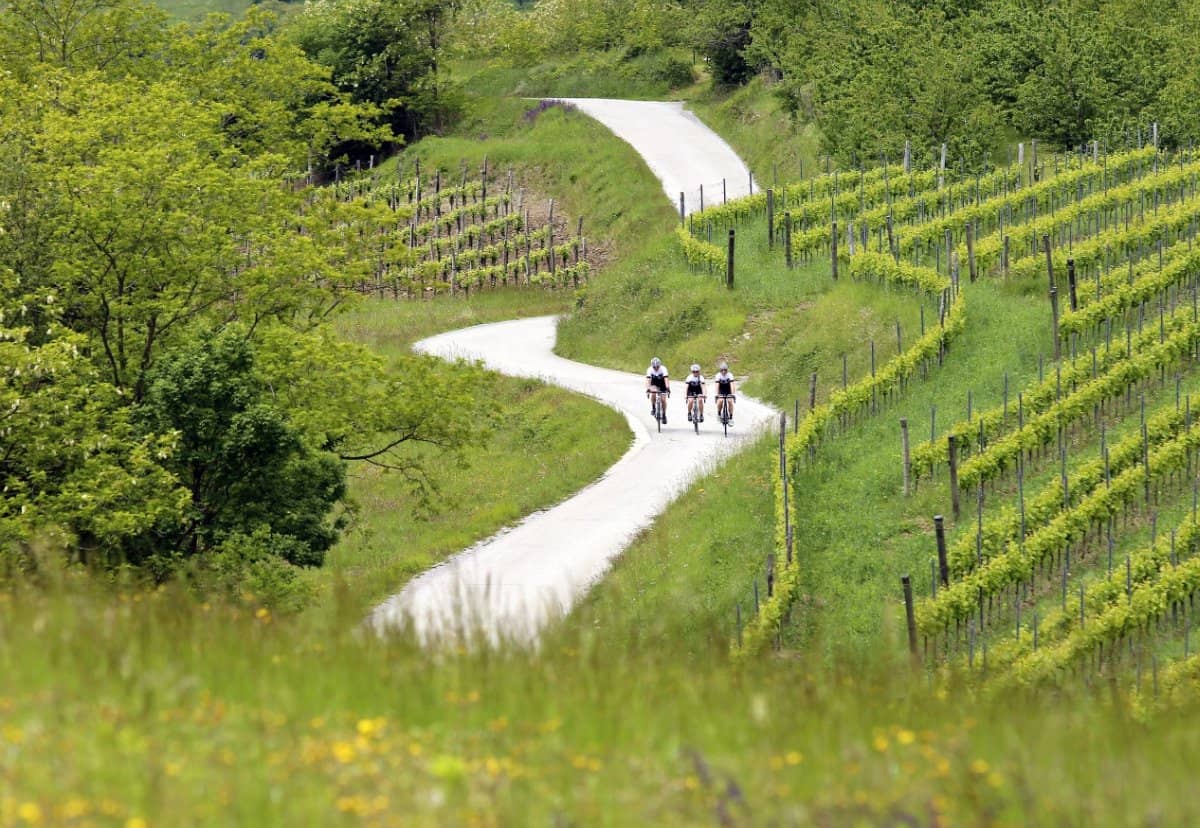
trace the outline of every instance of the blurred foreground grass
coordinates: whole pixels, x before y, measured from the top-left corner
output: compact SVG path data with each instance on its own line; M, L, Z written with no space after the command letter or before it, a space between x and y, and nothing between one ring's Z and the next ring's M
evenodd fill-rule
M888 655L836 669L800 658L730 666L718 652L684 659L667 647L611 647L601 634L564 632L535 653L517 651L429 655L400 640L382 641L354 626L307 618L275 619L264 609L207 605L175 592L116 592L52 573L39 590L17 589L0 598L0 824L186 825L281 824L478 825L557 824L618 825L779 824L858 825L1196 824L1200 803L1191 794L1191 758L1200 746L1200 720L1189 710L1143 724L1126 718L1105 689L993 701L950 688L929 692L925 680Z

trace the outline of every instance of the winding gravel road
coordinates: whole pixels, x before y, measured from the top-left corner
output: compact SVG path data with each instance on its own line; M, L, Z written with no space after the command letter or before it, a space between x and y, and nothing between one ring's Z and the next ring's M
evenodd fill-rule
M374 609L370 622L378 628L411 625L424 643L483 633L492 641L532 642L543 625L565 613L607 569L611 561L697 476L717 463L771 423L775 415L769 407L741 395L737 403L734 429L724 436L710 401L699 435L687 421L682 384L674 382L667 424L660 433L649 411L642 376L577 363L555 355L556 317L548 316L476 326L436 336L417 343L417 350L447 358L482 359L488 368L514 376L534 377L591 396L623 412L635 438L631 449L598 480L555 507L533 515L415 578L401 592ZM676 374L685 374L687 366L674 366Z
M724 437L712 406L698 436L687 421L682 389L676 382L668 410L669 424L659 433L644 395L644 377L573 362L555 355L556 317L540 317L478 326L442 334L417 343L416 349L445 358L481 359L490 369L516 376L533 377L589 395L623 412L634 436L633 446L602 478L553 508L537 513L422 574L373 611L368 622L379 630L408 626L427 644L460 638L532 643L546 623L565 614L631 542L691 481L735 451L772 422L776 412L755 400L739 397L734 428ZM699 208L699 188L703 184L706 204L720 201L723 181L729 199L746 194L752 185L748 169L728 145L679 103L581 99L568 100L635 147L661 181L668 198L676 205L682 190L688 212ZM687 365L675 365L675 376L685 376Z
M703 186L704 205L709 206L749 194L752 184L750 171L733 149L680 102L633 101L608 99L568 98L563 100L574 105L631 145L639 153L662 184L667 197L677 206L680 193L685 193L685 213L692 213L700 208L700 191Z

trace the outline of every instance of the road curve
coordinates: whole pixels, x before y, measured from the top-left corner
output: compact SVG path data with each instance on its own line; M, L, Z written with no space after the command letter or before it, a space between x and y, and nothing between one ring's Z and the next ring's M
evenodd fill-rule
M677 206L680 193L685 193L685 212L690 213L700 210L702 186L705 207L747 195L753 186L750 171L731 147L680 102L637 101L591 98L562 98L598 121L632 146L644 159L655 176L659 178L669 199Z
M555 355L556 317L548 316L475 326L420 340L416 349L448 359L481 359L488 368L510 375L536 378L588 395L623 412L635 437L632 448L599 479L557 506L535 514L420 575L373 611L368 622L378 629L409 627L426 644L483 635L492 642L531 643L548 622L561 616L604 574L613 559L697 476L725 458L769 425L776 415L768 406L743 396L738 400L734 427L726 438L711 406L697 436L686 419L683 389L675 382L668 410L669 423L659 432L649 412L642 376L581 364ZM678 377L685 374L687 366L670 366Z

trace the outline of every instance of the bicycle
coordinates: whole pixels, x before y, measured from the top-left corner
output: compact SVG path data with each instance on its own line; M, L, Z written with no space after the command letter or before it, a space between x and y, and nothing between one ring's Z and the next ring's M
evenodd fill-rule
M729 409L729 403L737 398L731 394L727 395L723 394L714 396L720 421L723 427L725 436L728 437L728 428L732 418Z
M689 400L695 400L690 407L689 418L693 423L695 432L698 436L699 430L699 425L703 418L703 410L705 397L702 395L689 396Z
M661 432L663 423L666 421L666 417L664 396L669 396L670 391L663 391L651 390L646 393L652 395L652 401L653 415L656 420L658 431Z

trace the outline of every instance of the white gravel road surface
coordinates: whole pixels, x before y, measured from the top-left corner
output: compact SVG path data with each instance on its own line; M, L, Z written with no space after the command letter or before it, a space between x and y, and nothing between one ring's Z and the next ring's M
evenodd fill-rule
M590 396L624 412L635 439L631 448L603 477L555 507L535 514L421 575L373 611L370 621L377 629L408 625L427 644L463 636L473 640L481 634L491 641L533 642L546 623L565 614L579 597L605 573L613 559L698 475L715 465L771 424L776 415L769 407L741 395L737 401L735 425L725 437L711 402L712 384L705 419L698 436L687 421L682 386L673 382L666 427L658 431L644 393L645 377L573 362L555 355L556 317L541 317L476 326L432 337L416 344L418 350L446 358L480 359L491 369L515 376L534 377ZM688 365L668 366L674 377L686 376Z
M694 114L686 110L681 102L664 102L582 98L563 99L601 123L632 146L644 158L651 170L662 182L666 194L677 207L681 191L685 194L685 213L696 212L700 207L702 186L705 207L749 194L752 185L751 173L733 149Z

